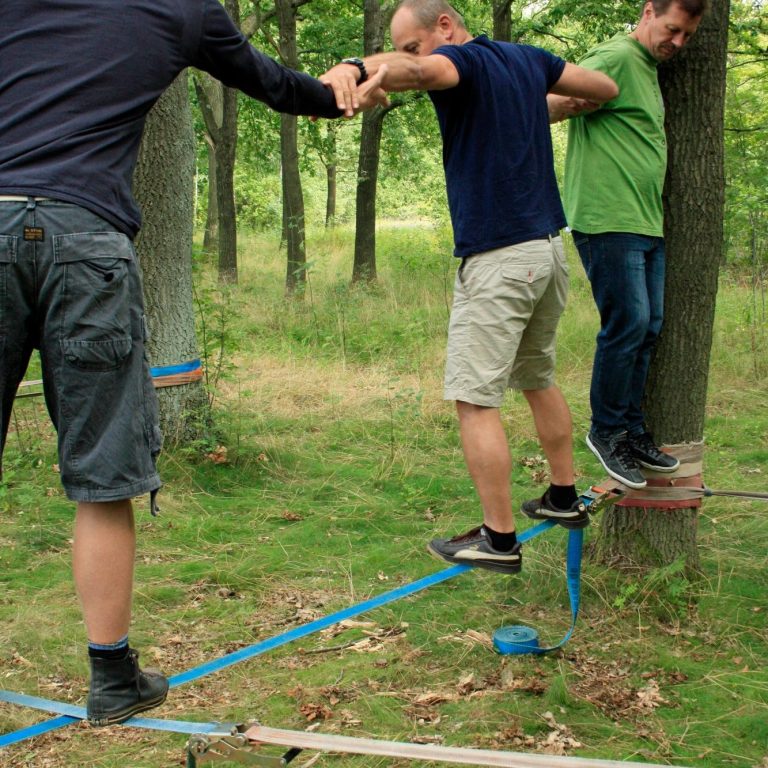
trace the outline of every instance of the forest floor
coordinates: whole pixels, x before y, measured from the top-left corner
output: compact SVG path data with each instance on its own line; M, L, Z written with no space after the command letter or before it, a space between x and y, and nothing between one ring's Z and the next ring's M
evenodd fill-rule
M132 641L146 662L175 674L290 630L443 569L424 549L429 538L459 533L479 523L478 504L464 465L453 408L440 397L445 334L453 271L447 233L421 226L380 231L378 287L350 287L351 237L348 231L311 234L309 284L303 302L283 298L284 255L267 235L242 238L239 286L219 287L209 259L197 257L196 280L215 430L191 445L169 446L162 456L162 514L151 519L142 498L136 508L139 537ZM476 570L178 688L152 716L205 722L258 720L268 726L405 741L708 768L768 768L768 503L720 496L704 500L697 522L701 573L688 575L682 563L617 571L594 563L589 554L601 530L599 514L585 533L581 610L575 634L562 650L548 655L501 656L492 649L491 637L502 624L535 626L545 643L559 641L571 623L563 564L567 532L555 527L526 545L523 572L514 578ZM54 437L39 397L17 401L0 487L0 678L4 689L83 704L87 689L85 637L70 572L71 507L58 485ZM768 491L768 331L749 277L725 270L719 294L705 430L705 481L712 488ZM0 751L0 767L149 768L184 765L185 737L122 727L95 729L79 723ZM572 294L559 338L559 382L573 410L579 485L585 487L604 478L582 439L589 423L588 388L597 317L580 267L572 252ZM547 473L524 399L510 394L503 410L512 455L514 504L542 493ZM406 761L305 752L293 765L386 768ZM47 719L42 713L0 703L0 734Z

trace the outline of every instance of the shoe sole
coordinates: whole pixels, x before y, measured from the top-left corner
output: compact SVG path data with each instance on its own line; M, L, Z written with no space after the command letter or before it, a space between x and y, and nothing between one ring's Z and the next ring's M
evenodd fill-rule
M589 517L585 517L584 519L570 520L567 518L561 518L544 514L537 512L528 512L522 506L520 512L525 515L530 519L542 521L549 520L553 521L562 527L569 529L579 529L587 527L590 523Z
M589 435L586 436L586 444L596 457L605 470L610 476L629 488L641 490L647 486L647 481L644 480L642 483L631 481L624 477L607 466L599 452L590 440Z
M482 560L473 560L456 558L452 556L443 554L432 548L430 542L427 546L428 553L437 559L457 565L467 565L497 572L509 574L515 574L521 572L522 566L521 562L512 565L496 563L492 561Z
M663 467L645 462L639 459L636 459L640 465L652 471L662 473L668 473L675 472L680 466L679 460L676 465L669 467Z
M88 722L93 726L100 727L120 724L140 713L161 705L166 700L168 691L166 690L161 697L148 701L141 702L136 704L130 710L100 718L94 718L88 717Z

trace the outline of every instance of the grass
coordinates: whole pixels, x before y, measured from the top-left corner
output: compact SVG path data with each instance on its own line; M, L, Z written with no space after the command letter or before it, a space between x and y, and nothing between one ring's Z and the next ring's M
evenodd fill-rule
M140 502L133 641L145 660L174 674L434 572L441 567L423 553L426 539L463 530L477 522L477 503L464 466L452 407L441 400L442 362L453 271L448 232L421 227L380 228L378 287L349 287L351 234L347 229L311 234L309 283L303 303L282 297L283 256L270 236L243 237L240 286L222 293L204 258L197 265L197 283L211 351L225 338L226 354L216 388L217 442L227 447L225 463L216 463L192 446L168 450L162 457L162 516L153 520ZM765 503L718 497L705 500L700 517L701 580L690 584L676 565L643 574L618 573L585 561L580 625L564 651L544 657L499 657L488 648L489 638L501 624L532 624L546 642L559 640L570 623L563 568L565 533L556 529L526 546L525 570L518 579L474 571L358 618L365 623L333 628L174 690L157 716L208 721L260 720L267 725L360 735L522 751L560 750L575 756L708 767L765 768L768 757L768 517ZM3 688L83 703L87 685L84 633L69 571L71 508L58 486L54 439L39 399L19 400L6 452L4 485L0 485L0 671ZM768 452L764 330L749 311L752 288L726 274L719 299L706 427L706 480L712 488L765 490ZM0 766L75 766L148 768L183 764L185 737L123 729L93 730L81 724L0 751ZM572 297L559 339L559 380L573 411L577 437L588 425L587 393L596 320L587 285L572 254ZM503 410L514 462L513 488L516 503L541 491L539 451L529 414L520 397L511 395ZM1 705L0 733L45 719L38 712ZM386 759L322 755L319 766L391 766ZM577 465L584 484L601 479L594 461L577 438ZM599 520L587 532L587 542L599 535Z

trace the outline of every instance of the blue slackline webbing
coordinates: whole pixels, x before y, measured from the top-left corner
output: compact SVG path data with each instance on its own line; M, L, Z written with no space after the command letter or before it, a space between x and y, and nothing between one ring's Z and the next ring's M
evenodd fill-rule
M0 737L0 747L9 745L85 719L86 711L84 707L28 695L2 691L0 695L0 700L22 706L61 715L62 716ZM213 733L222 731L222 724L215 722L201 722L134 717L130 721L131 727L185 734Z
M375 597L256 644L232 653L169 678L169 687L176 687L304 637L352 617L410 595L472 569L470 565L456 565ZM0 747L7 746L37 735L64 727L85 717L85 708L7 691L0 690L0 701L28 706L32 706L30 702L35 699L39 703L33 707L59 713L64 711L79 714L57 718L24 729L0 736ZM547 520L519 534L518 541L524 543L556 525L555 521ZM122 724L130 726L142 720L161 723L175 721L165 721L142 718L132 718ZM192 723L198 729L206 724ZM573 626L567 636L573 632Z
M0 735L0 748L14 744L67 726L73 723L80 722L82 718L76 718L65 716L61 716L6 734Z
M194 680L288 643L302 638L347 619L382 606L449 579L472 568L468 565L457 565L352 606L279 635L189 670L169 679L170 687L174 687ZM554 525L552 521L547 521L519 535L518 540L524 542Z
M151 367L150 370L152 377L160 377L192 372L201 368L201 359L196 359L188 362L174 365Z

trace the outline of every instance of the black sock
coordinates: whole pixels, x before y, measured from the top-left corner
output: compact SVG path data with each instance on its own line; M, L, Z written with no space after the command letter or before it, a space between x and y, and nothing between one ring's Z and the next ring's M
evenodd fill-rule
M112 648L106 648L94 647L89 644L88 653L90 658L98 658L110 660L119 660L125 658L128 653L129 647L127 641L126 643Z
M487 535L494 550L501 552L508 552L512 550L517 542L515 530L509 533L502 533L494 531L486 525L482 526Z
M550 484L548 491L550 502L556 507L561 510L567 510L577 501L578 495L574 485L563 486Z

